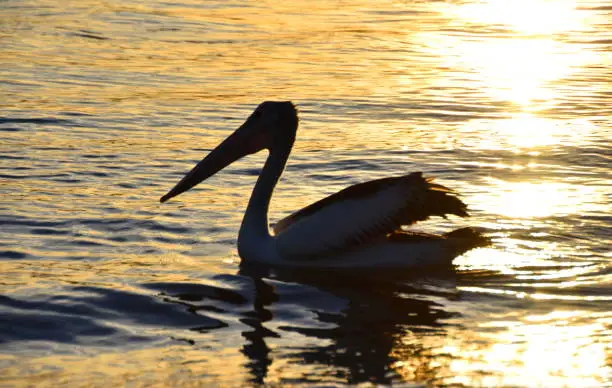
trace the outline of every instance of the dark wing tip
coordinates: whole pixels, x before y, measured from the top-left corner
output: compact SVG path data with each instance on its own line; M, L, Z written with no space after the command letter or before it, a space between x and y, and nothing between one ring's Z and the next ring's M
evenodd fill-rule
M431 195L431 201L436 204L433 205L435 212L441 215L444 214L451 214L455 215L459 217L469 217L467 210L467 205L462 201L452 192L443 192L435 190L430 191Z
M435 210L441 215L452 214L461 217L469 217L467 210L467 205L458 197L461 195L454 190L441 184L433 183L434 178L428 177L425 179L428 195L432 203L435 204Z
M468 217L467 205L459 198L459 194L447 187L433 182L433 177L424 177L421 172L415 172L403 177L402 181L406 188L407 192L407 199L406 206L401 216L401 221L402 225L409 225L419 221L426 220L433 216L438 216L446 218L447 215L454 215L460 217Z

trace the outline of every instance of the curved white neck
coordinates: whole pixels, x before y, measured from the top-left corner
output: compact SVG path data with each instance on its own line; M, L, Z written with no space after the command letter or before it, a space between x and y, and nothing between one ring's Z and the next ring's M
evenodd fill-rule
M285 150L281 150L275 149L271 150L253 190L240 228L238 239L238 250L239 254L242 258L258 256L267 256L273 254L271 253L273 239L270 233L268 221L268 214L269 206L274 189L283 171L291 151L291 145Z

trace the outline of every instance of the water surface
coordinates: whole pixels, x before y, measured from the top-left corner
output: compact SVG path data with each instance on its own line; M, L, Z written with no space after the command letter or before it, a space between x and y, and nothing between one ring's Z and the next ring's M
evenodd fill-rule
M612 8L605 1L474 1L458 2L362 1L234 2L52 1L7 0L0 6L0 133L0 231L0 379L8 385L188 385L409 383L466 386L595 386L609 384L611 368L612 252L610 173L612 154ZM241 123L260 101L292 100L299 106L301 121L295 150L273 200L271 216L274 220L353 183L420 170L462 193L472 212L471 220L431 220L419 227L436 233L467 225L485 228L495 241L491 248L474 250L455 260L456 268L438 273L337 274L272 271L242 266L236 252L237 229L265 154L248 157L189 193L161 206L157 200L197 161Z

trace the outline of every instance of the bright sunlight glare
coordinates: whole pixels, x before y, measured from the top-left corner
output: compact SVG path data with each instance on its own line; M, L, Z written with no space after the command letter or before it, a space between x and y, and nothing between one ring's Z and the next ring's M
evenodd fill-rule
M580 29L585 23L576 8L576 2L571 0L515 0L511 1L503 0L489 0L483 2L464 4L455 9L455 15L462 19L476 23L497 24L508 27L516 32L524 34L549 34L557 32Z
M473 200L481 205L488 212L514 218L536 218L557 215L571 214L579 211L583 203L598 200L592 196L600 195L594 189L583 186L557 182L509 182L490 178L497 187L492 193L477 194Z
M585 28L589 26L573 1L520 0L516 1L490 0L475 3L446 7L441 10L453 20L459 20L465 23L502 26L510 29L511 33L500 31L496 39L480 39L476 36L426 31L415 34L417 41L431 51L432 57L439 58L443 62L441 68L466 70L464 75L474 88L500 100L515 103L523 110L535 111L552 106L562 97L554 83L572 75L586 64L599 61L593 54L580 49L575 45L568 43L554 34Z

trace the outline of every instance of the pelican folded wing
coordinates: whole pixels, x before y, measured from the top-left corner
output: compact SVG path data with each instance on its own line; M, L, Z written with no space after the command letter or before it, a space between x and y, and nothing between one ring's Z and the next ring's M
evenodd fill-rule
M442 186L431 183L429 179L423 178L421 172L404 176L380 179L352 186L319 201L297 212L278 222L275 227L277 249L284 258L299 260L332 255L336 252L356 248L360 245L384 238L402 225L409 225L428 218L433 215L455 214L461 216L467 216L465 205L456 197L452 191Z

